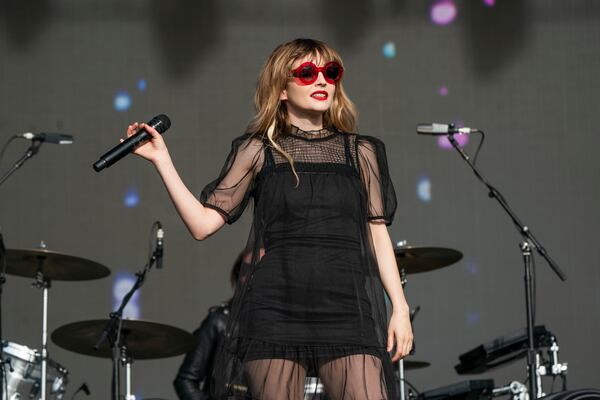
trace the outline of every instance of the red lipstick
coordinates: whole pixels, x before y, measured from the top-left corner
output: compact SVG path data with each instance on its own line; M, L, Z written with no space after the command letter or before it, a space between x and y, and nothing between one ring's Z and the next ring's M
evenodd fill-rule
M316 91L310 94L311 97L317 100L324 101L328 99L328 93L325 91Z

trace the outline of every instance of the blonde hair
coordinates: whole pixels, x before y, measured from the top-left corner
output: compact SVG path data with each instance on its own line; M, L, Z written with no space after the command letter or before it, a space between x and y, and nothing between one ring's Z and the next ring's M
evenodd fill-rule
M337 52L325 43L317 40L309 39L295 39L295 40L282 44L275 48L264 64L259 75L254 100L256 113L247 128L247 132L257 135L266 135L272 146L288 160L298 183L299 179L294 167L294 160L276 142L277 138L289 131L290 127L285 103L279 99L289 80L289 73L294 62L309 55L315 58L321 58L327 62L334 61L343 66L341 58ZM346 94L341 80L337 84L331 107L323 114L323 127L332 127L341 132L355 132L357 121L357 112L355 106Z

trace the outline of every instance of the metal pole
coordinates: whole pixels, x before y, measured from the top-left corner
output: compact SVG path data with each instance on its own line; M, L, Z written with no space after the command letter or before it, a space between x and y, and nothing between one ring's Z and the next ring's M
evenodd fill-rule
M131 359L127 358L125 362L126 370L126 400L135 400L135 395L132 394L132 390L131 369L131 363L132 365Z
M406 395L405 394L405 383L404 364L404 360L400 358L399 363L399 370L400 390L400 400L405 400Z
M533 280L531 264L531 247L529 242L525 241L519 244L523 255L525 271L524 278L525 284L526 306L527 326L528 340L527 359L529 391L532 399L537 399L539 396L536 379L537 372L536 363L536 350L534 338L534 313L533 309L534 305L533 292Z
M41 372L41 396L40 400L46 400L47 359L47 340L48 308L48 286L45 284L43 288L43 315L42 338L42 348L41 355L42 359Z

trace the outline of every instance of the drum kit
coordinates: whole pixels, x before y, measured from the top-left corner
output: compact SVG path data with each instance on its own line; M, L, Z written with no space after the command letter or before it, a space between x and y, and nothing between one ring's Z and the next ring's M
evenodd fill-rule
M52 281L83 281L103 278L109 275L110 271L107 267L90 260L49 250L43 247L39 249L6 249L4 254L5 272L11 275L34 279L33 286L41 290L43 307L41 351L9 341L2 341L0 354L2 362L0 370L2 386L2 400L37 399L64 400L70 374L66 368L48 357L47 345L48 333L48 296ZM117 346L120 351L120 360L126 368L126 400L133 400L131 381L131 367L134 360L148 360L174 356L186 353L195 346L195 337L190 333L175 327L154 322L135 320L121 320ZM51 336L53 342L62 348L84 355L105 358L113 358L113 351L107 340L97 348L94 348L110 321L102 319L71 323L55 329ZM83 391L89 392L86 386Z
M7 249L4 256L6 273L17 276L34 279L33 286L41 290L43 311L41 352L11 341L3 341L1 348L3 381L2 390L2 399L13 400L25 399L64 400L69 378L68 369L48 357L47 345L48 333L48 296L52 281L81 281L105 278L110 274L109 268L90 260L49 250L43 247L39 249ZM117 346L111 346L107 340L98 346L99 340L110 323L108 318L70 323L55 329L51 336L52 341L60 347L82 355L112 359L116 356L114 349L118 348L118 359L125 368L126 379L125 400L133 400L131 378L132 361L164 358L184 354L195 346L195 338L192 334L175 327L154 322L135 320L120 320L120 330ZM480 373L526 356L527 335L524 329L477 347L461 355L456 370L459 374ZM394 250L398 264L403 288L407 283L407 275L429 272L455 264L463 257L461 251L440 247L413 247L401 242ZM457 397L488 397L512 394L514 400L525 400L528 388L517 380L504 387L496 388L492 379L466 381L457 384L420 393L418 397L422 400ZM567 363L558 363L558 345L555 336L542 326L535 328L536 346L547 348L550 362L543 362L540 352L537 362L538 383L543 375L564 376L567 370ZM414 392L406 389L405 371L430 367L430 362L413 359L411 355L395 364L399 385L400 399L416 396ZM313 399L328 399L318 378L307 378L305 392ZM418 307L411 313L411 322L418 311Z
M564 378L568 368L567 363L560 363L558 356L559 348L556 337L542 325L534 327L533 333L536 351L535 358L535 392L538 396L532 396L526 384L515 380L504 386L496 387L493 379L470 380L418 393L406 389L405 383L414 388L405 378L404 370L429 367L431 363L412 360L410 356L396 364L400 391L400 399L416 397L420 400L461 399L470 399L489 398L509 395L514 400L526 400L545 396L542 386L542 377L547 376L554 378L559 377L563 378L563 390L567 390ZM488 343L482 344L459 356L459 363L455 367L456 372L461 375L483 373L527 356L529 347L528 329L520 329L507 335L496 338ZM403 287L407 285L407 275L432 271L452 265L462 259L462 253L453 249L438 247L416 247L406 246L406 242L399 242L394 250ZM419 306L411 314L411 322L418 311ZM544 358L543 350L548 352Z

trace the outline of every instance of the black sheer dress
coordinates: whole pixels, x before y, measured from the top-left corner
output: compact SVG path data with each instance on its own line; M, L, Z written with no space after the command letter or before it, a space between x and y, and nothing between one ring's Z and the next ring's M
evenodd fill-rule
M387 333L387 317L383 289L369 229L369 221L391 224L396 206L396 196L389 176L384 144L376 138L328 129L306 132L292 126L291 131L276 141L293 158L299 181L295 177L287 160L262 137L248 134L235 139L230 153L218 179L206 186L200 195L203 204L220 212L229 224L236 222L252 198L254 203L254 218L247 246L250 263L241 273L234 298L225 340L217 356L213 390L217 399L258 399L262 400L309 399L314 386L304 384L306 377L318 375L331 399L394 399L397 391L390 358L386 351Z

